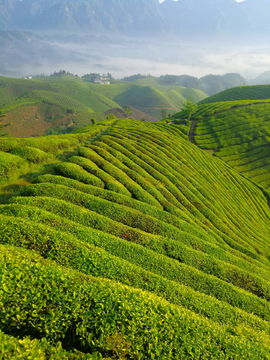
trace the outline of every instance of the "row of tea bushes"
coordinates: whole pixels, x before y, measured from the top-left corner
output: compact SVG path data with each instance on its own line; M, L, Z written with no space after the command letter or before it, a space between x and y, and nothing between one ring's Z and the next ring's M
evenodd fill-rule
M224 359L229 357L243 359L250 357L254 359L267 359L269 353L268 336L263 332L254 332L250 330L246 336L240 333L236 334L227 326L219 326L183 308L174 306L156 296L109 281L91 277L75 271L69 268L63 268L35 254L25 250L1 246L0 256L2 267L1 285L4 299L0 314L2 329L11 331L15 333L24 332L36 337L46 337L51 343L61 341L65 347L71 347L87 353L105 356L112 356L115 352L119 357L124 356L141 359L149 358L186 359L198 358L205 359L215 356ZM18 316L13 317L14 311L20 309ZM33 300L36 305L32 308Z
M217 158L212 158L190 143L171 125L121 120L72 151L61 156L52 173L37 176L33 184L24 187L4 205L0 205L0 329L6 337L14 337L19 341L42 345L47 356L59 350L59 358L69 357L91 359L114 358L129 359L219 359L240 358L269 359L270 294L269 289L269 210L266 194Z

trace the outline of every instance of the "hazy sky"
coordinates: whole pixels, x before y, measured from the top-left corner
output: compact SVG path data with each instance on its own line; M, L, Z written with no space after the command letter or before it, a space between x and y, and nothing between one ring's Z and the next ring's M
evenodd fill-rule
M237 2L241 2L246 0L234 0ZM165 0L159 0L160 3L164 1ZM179 0L175 0L173 1L177 1Z

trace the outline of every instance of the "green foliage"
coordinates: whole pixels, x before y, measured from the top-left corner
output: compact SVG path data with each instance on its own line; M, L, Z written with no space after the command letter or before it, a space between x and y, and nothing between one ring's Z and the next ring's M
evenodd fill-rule
M58 164L55 166L55 170L56 174L62 175L67 177L73 179L80 181L84 183L89 184L100 187L104 187L104 184L102 180L86 171L80 166L75 164L69 163L61 163L63 164Z
M126 113L128 118L131 116L132 112L132 110L127 106L125 107L125 111Z
M25 95L24 94L24 98L39 98L61 107L67 109L68 113L73 113L75 109L76 110L88 112L93 112L93 111L83 104L76 100L63 94L41 90L35 90Z
M6 360L12 359L15 360L23 359L36 360L36 359L43 360L49 359L56 360L60 358L64 360L89 359L93 359L93 357L89 355L86 355L80 352L68 352L62 348L62 344L59 342L54 345L51 344L44 338L40 340L34 339L29 338L31 337L17 338L4 334L0 329L0 355L1 359Z
M217 94L204 99L199 102L199 104L205 104L222 101L222 102L226 101L247 100L253 100L270 99L270 85L256 85L254 86L242 86L234 87L230 89L222 91Z
M106 129L109 124L108 122L102 122L95 126L92 125L87 128L77 131L73 134L43 137L21 138L5 137L1 138L0 147L0 174L1 182L5 182L9 178L16 176L23 172L26 173L30 169L29 164L39 164L51 160L56 159L59 153L65 151L74 149L74 147L78 147L88 139L97 135L105 129ZM92 178L93 183L98 184L102 183L96 179ZM89 180L89 174L85 174ZM23 159L27 160L26 163Z
M211 112L214 108L219 109L220 114L208 117L199 122L196 129L195 138L196 143L201 147L205 149L215 149L215 155L227 162L231 166L244 175L248 177L253 181L258 183L267 188L269 186L268 179L270 179L269 166L269 156L270 152L269 147L270 125L269 127L268 116L270 107L268 99L266 103L260 102L228 102L228 107L222 112L221 110L226 103L219 103L211 104L212 110L206 105L201 105L201 114L204 107L208 107L207 111ZM219 104L223 105L220 107L216 106Z
M27 330L31 335L44 336L54 342L61 340L65 347L81 348L86 352L98 355L109 355L112 350L111 346L116 343L112 340L112 335L118 334L130 346L126 346L127 356L142 359L149 356L172 359L190 358L194 357L194 353L203 359L209 358L210 354L221 354L224 359L227 354L244 359L248 356L255 358L267 358L268 350L267 345L268 337L263 332L260 338L250 331L251 340L241 334L237 333L237 342L235 336L230 334L229 327L220 327L201 317L191 314L187 310L171 305L155 296L108 281L95 278L57 266L49 261L44 261L39 256L29 252L8 247L1 247L0 253L2 268L1 285L5 299L5 307L1 306L1 318L2 328L17 331ZM11 317L15 308L20 308L20 315L16 317ZM78 281L80 285L80 292L76 290ZM35 298L35 311L31 306ZM125 323L130 326L120 326ZM157 339L162 342L158 345Z
M33 220L25 222L17 217L17 226L20 230L17 234L10 217L3 216L4 223L11 228L6 236L1 238L1 243L6 243L11 244L15 242L26 248L31 249L35 243L25 240L30 236L36 238L35 242L39 247L35 250L43 257L48 257L60 263L64 263L75 269L82 271L87 274L97 276L118 280L127 285L138 287L155 293L162 296L174 304L183 306L218 322L223 323L226 318L226 323L231 325L242 324L261 330L269 331L269 327L268 323L255 316L234 308L229 305L199 293L186 286L178 284L165 278L143 269L105 251L100 248L84 244L85 243L94 243L93 239L101 245L100 237L101 233L79 225L45 211L28 206L14 205L9 205L0 208L1 214L26 218L30 218ZM104 240L107 239L107 248L110 240L124 250L122 242L112 236L103 235ZM69 234L58 232L63 229L67 230L83 240L83 243L77 240ZM50 223L50 225L58 229L53 231L47 226L39 226L32 221L42 224ZM130 251L138 251L138 247L130 246ZM52 245L48 253L48 241ZM83 253L84 261L80 260ZM68 247L69 251L65 251Z
M31 161L45 152L53 163L37 170L38 161L33 167L37 176L32 185L20 186L15 183L16 194L0 207L0 358L5 350L7 358L18 357L39 358L96 359L108 358L137 359L269 359L270 295L269 195L216 157L212 157L187 141L182 127L190 124L147 123L139 121L114 119L86 127L69 135L23 139L2 138L0 143L6 179L10 174L8 167L17 171L17 167L30 169ZM237 119L236 138L252 137L255 130L262 133L260 139L248 142L250 163L246 166L246 154L241 151L233 153L235 145L228 152L228 162L241 169L245 165L254 178L261 177L262 182L269 181L264 172L258 173L253 163L267 167L268 146L256 146L267 139L267 121L256 121L266 103L231 109L214 104L206 109L198 108L199 117L219 111L219 119L210 116L199 123L197 129L205 144L219 142L234 142L231 131L233 119ZM232 120L224 115L233 111ZM249 109L243 116L242 109ZM224 121L216 126L218 119Z
M163 120L165 120L167 117L167 109L165 108L161 108L161 115Z
M95 118L91 118L91 122L94 126L96 123L96 119Z
M116 118L114 114L108 114L106 118L108 122L109 121L116 120Z
M268 100L239 100L237 101L225 101L215 102L207 104L199 105L195 114L193 114L193 119L196 120L200 120L207 117L221 113L238 108L239 108L255 104L262 104L267 103L270 101ZM185 117L185 112L181 112L174 115L174 118L177 119Z
M5 181L11 177L15 172L21 168L23 168L27 167L27 164L24 159L16 155L9 154L4 152L0 151L0 183Z
M35 163L37 164L45 162L47 159L48 161L48 154L43 151L39 149L26 146L22 147L15 148L9 152L11 153L11 154L19 156L24 159L31 163Z
M187 98L185 102L182 105L182 107L188 119L188 120L196 113L198 105L192 101L191 94L190 94L189 98Z
M94 163L91 160L77 156L72 156L74 157L69 158L69 161L78 165L82 166L85 170L99 178L104 182L105 186L106 189L132 197L130 193L120 182L116 180L110 175L104 171L102 170Z
M114 83L109 86L103 86L89 82L89 76L82 79L72 75L59 75L51 77L38 77L33 80L27 79L17 79L0 77L0 107L4 106L4 111L19 113L21 108L34 105L39 107L43 105L41 116L44 116L45 121L49 122L60 118L60 111L63 118L72 113L72 119L74 123L80 127L87 125L89 121L89 114L98 121L105 119L105 115L110 109L119 108L128 104L136 108L135 110L144 112L152 116L157 119L160 119L160 104L169 108L180 109L180 105L192 90L177 86L165 86L161 85L156 82L149 86L143 86L128 82L120 82ZM201 91L192 89L193 97L197 102L207 96ZM14 128L20 120L18 116L14 117Z

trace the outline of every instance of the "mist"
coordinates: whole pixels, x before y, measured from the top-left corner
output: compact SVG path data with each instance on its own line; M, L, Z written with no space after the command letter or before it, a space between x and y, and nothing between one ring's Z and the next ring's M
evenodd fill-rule
M94 1L71 0L63 4L61 0L35 1L39 5L34 9L30 0L17 1L11 0L13 7L3 4L0 16L0 75L19 77L41 74L49 75L55 71L62 69L81 76L87 73L110 73L117 79L137 73L158 76L168 74L180 75L185 74L200 78L208 74L221 75L228 73L239 73L248 81L269 70L270 50L268 43L268 36L270 29L268 14L270 10L270 2L263 0L247 0L243 1L221 0L194 0L190 2L184 1L158 0L122 1L118 0Z
M137 73L158 76L168 74L180 75L185 74L200 78L208 74L221 75L232 72L241 74L247 81L254 78L264 72L269 70L270 56L270 47L261 45L254 46L248 45L244 46L215 43L188 42L150 39L121 38L95 37L81 35L71 36L62 36L56 35L44 36L27 33L26 38L3 53L0 71L1 75L16 77L43 74L49 75L55 71L63 69L77 75L81 76L87 73L111 73L114 78L119 79Z

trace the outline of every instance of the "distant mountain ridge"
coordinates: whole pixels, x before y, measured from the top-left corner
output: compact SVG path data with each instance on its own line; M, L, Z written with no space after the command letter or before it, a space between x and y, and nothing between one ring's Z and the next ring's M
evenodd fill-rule
M226 35L238 33L243 31L248 32L267 31L270 27L268 16L270 9L270 3L265 0L249 0L239 3L233 0L206 0L202 1L196 0L166 0L160 4L158 0L135 0L131 1L111 0L62 0L1 0L0 5L0 29L39 30L80 31L111 33L139 36L145 35L149 36L165 34L172 34L180 36L185 34L192 35L197 32L199 26L204 34L222 34Z

